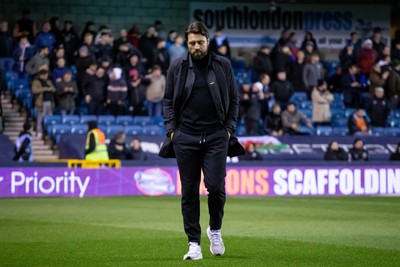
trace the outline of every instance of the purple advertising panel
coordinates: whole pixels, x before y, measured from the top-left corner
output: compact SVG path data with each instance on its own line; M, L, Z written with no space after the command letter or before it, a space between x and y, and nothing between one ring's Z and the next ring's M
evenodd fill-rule
M180 189L179 173L176 167L134 167L128 168L69 169L65 168L0 168L0 197L90 197L144 195L156 196L165 195L180 195ZM367 195L400 195L400 167L334 167L231 167L227 168L226 185L226 191L228 195L237 196L344 196ZM202 182L200 192L204 195L207 191Z

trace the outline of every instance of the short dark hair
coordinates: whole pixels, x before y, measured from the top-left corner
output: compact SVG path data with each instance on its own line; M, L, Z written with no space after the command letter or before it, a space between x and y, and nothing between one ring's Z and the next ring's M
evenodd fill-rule
M208 29L205 25L205 24L199 21L194 21L188 26L185 32L185 37L186 41L188 40L188 36L190 33L195 34L199 34L205 36L208 40L209 38L209 34Z

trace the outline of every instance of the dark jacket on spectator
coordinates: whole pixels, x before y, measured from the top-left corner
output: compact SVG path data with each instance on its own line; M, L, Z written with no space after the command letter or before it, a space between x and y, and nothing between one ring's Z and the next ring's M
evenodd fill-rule
M282 102L288 102L294 92L293 86L290 82L286 80L284 81L280 80L276 80L276 81L272 83L270 90L274 95L275 99Z
M108 81L106 76L100 78L95 75L91 75L87 73L86 73L82 84L83 94L84 96L89 95L91 96L93 102L99 103L103 103L105 100L105 96L107 85L107 81Z
M301 65L298 61L294 61L290 63L290 65L288 75L288 79L293 85L294 91L307 91L307 89L305 86L303 79L303 71L305 64L305 62L301 63Z
M272 77L274 69L271 61L270 56L260 51L259 51L253 60L253 67L252 65L253 73L252 78L253 82L258 80L261 73L265 73Z
M369 106L367 109L368 115L371 120L371 125L374 126L381 127L385 127L386 125L387 119L390 112L389 103L386 98L380 98L374 97Z
M268 134L269 133L273 131L278 131L283 130L283 128L282 119L280 114L276 114L273 113L269 114L265 117L264 127Z
M75 81L67 82L62 81L57 84L57 92L58 96L59 106L61 110L74 110L75 108L75 97L78 93L78 90ZM71 87L73 88L73 92L67 91L69 92L65 92L65 87Z
M349 152L351 156L351 160L354 161L368 161L369 159L369 155L367 150L363 149L359 149L351 148L349 151Z
M349 156L342 148L340 148L337 150L333 150L329 148L328 148L324 155L324 160L329 161L347 161Z
M355 120L354 115L350 115L348 119L348 124L349 134L353 134L357 132L361 132L361 129L358 128ZM370 128L370 123L366 116L364 116L364 121L369 130Z
M129 158L129 151L126 146L125 143L119 144L121 143L117 143L115 139L112 139L107 147L109 158L110 159L112 159L125 160ZM119 146L123 146L123 148L122 150L118 150L116 147L117 145Z

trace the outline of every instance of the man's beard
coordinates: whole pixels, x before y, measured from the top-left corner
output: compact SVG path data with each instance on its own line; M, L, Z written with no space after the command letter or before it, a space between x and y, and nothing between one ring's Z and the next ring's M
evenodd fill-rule
M205 51L201 51L201 50L199 51L191 52L191 56L195 59L199 60L203 58L207 55L207 50Z

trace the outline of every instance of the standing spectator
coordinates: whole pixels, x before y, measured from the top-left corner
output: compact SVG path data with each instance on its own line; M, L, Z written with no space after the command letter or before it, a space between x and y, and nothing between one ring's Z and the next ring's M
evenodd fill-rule
M23 130L20 134L16 141L15 150L16 153L13 159L14 161L25 162L33 162L33 144L32 140L31 131L32 126L29 122L25 122L23 126Z
M138 25L137 24L133 24L131 28L129 29L128 34L128 39L131 44L135 47L137 48L142 34Z
M49 22L47 21L45 22L44 22L42 27L42 31L37 34L35 38L35 45L36 49L38 49L44 46L45 47L47 47L49 51L49 53L53 53L53 50L55 46L56 42L56 40L54 36L50 31L51 31L51 26Z
M303 81L307 91L307 92L308 97L310 100L312 91L318 84L319 79L320 80L324 80L323 66L320 62L320 58L318 53L313 53L311 56L310 62L306 63L303 70Z
M373 44L371 40L370 39L366 39L363 44L363 48L361 50L357 59L358 64L360 67L361 72L368 77L368 76L373 65L377 62L378 58L378 53L373 48Z
M372 126L381 127L386 127L387 123L387 121L390 111L389 103L388 101L384 96L384 89L381 87L376 87L374 96L371 102L367 108L367 112L369 117L371 120L371 124Z
M252 142L248 142L245 146L245 154L241 156L240 155L240 160L250 161L259 160L263 160L263 156L255 149L255 144Z
M139 73L136 69L132 69L129 73L128 91L129 109L130 113L134 116L141 115L147 115L145 106L146 94L146 87L142 82L142 81L141 77Z
M288 46L286 45L282 45L284 46L277 46L274 50L272 54L272 61L275 74L279 73L280 72L287 72L289 69L292 55L290 50Z
M32 77L33 77L37 74L38 74L41 69L49 70L50 63L48 58L49 50L46 46L42 46L38 51L26 64L25 68L27 73Z
M78 91L77 87L76 82L72 80L72 75L71 71L67 71L63 76L62 80L56 85L58 97L58 101L61 112L61 115L74 114L75 108L75 100L74 98L78 95Z
M270 90L274 97L276 102L281 105L281 108L286 108L287 105L294 92L293 86L286 78L286 72L282 71L279 71L277 75L277 80L272 83L271 88Z
M396 66L394 66L394 69L390 71L390 74L388 78L387 85L385 92L390 102L390 105L391 109L396 109L400 108L399 104L400 88L400 64Z
M245 124L246 134L252 136L260 134L259 125L261 117L262 104L265 98L263 90L263 82L265 83L269 76L265 74L261 74L261 82L253 84L253 85L246 97L247 100L244 100L245 104L247 108L244 117Z
M67 72L71 72L69 68L65 66L65 59L63 58L58 58L57 61L57 67L53 69L52 76L52 81L54 86L57 87L57 83L61 82L64 76Z
M134 138L130 144L129 155L128 159L135 160L147 160L147 156L143 149L142 149L140 140L136 138Z
M370 130L370 124L366 116L365 115L364 110L360 108L357 108L353 115L349 116L348 121L349 134L357 135L368 134Z
M288 39L287 46L288 46L290 50L292 55L293 55L292 58L294 61L296 58L297 53L298 55L298 51L300 51L297 46L297 39L296 34L295 32L291 32Z
M22 77L25 73L25 67L27 63L34 55L34 47L32 47L28 40L28 37L24 35L25 36L21 36L19 43L17 47L14 51L13 53L13 57L16 63L15 64L14 71L19 72Z
M94 35L91 34L93 33L87 32L84 36L82 44L82 46L86 46L88 49L88 55L95 57L98 51L97 47L94 44Z
M30 10L26 9L22 9L22 18L16 21L13 31L13 37L17 39L24 35L28 37L29 43L33 44L34 42L35 37L37 33L36 30L36 25L34 21L30 18Z
M342 85L344 101L344 104L346 108L355 108L360 106L360 95L361 85L357 78L358 69L358 65L351 65L345 73L343 74L342 79Z
M305 61L308 62L310 61L313 54L318 54L318 53L314 47L314 45L311 41L307 41L305 44L305 48L301 50L304 52L305 56Z
M355 59L357 59L360 52L362 48L361 40L356 32L351 32L350 35L350 40L348 41L348 45L352 46L353 54Z
M63 65L67 66L69 65L65 55L65 51L63 45L61 44L55 49L55 53L54 53L49 56L50 64L50 70L52 70L57 67L57 62L59 58L63 58L65 62L65 64Z
M140 61L139 59L140 59L138 55L134 54L129 57L129 62L124 68L124 72L127 78L129 75L130 71L134 69L138 71L138 72L141 77L145 75L146 73L145 67L143 65Z
M324 155L324 160L327 161L345 161L349 160L349 156L351 156L343 150L345 149L340 148L337 141L334 141L330 142L326 151Z
M231 51L228 39L223 33L223 28L218 26L215 30L215 35L210 41L209 48L210 50L218 55L224 56L228 58L231 58ZM225 47L226 51L225 53L221 53L220 47Z
M398 143L397 147L395 152L392 153L390 157L390 161L400 161L400 143Z
M113 48L114 46L114 62L122 68L129 64L129 59L131 55L135 54L141 57L141 52L130 43L128 39L128 34L126 29L121 29L120 32L120 38L114 41Z
M165 82L166 84L165 76L162 74L160 66L154 65L152 69L151 73L146 76L146 79L150 80L150 83L147 88L146 93L146 97L148 106L149 116L158 116L162 115L162 109L161 102L164 96L165 88Z
M167 51L165 46L166 44L165 40L161 39L159 39L157 44L157 48L154 51L154 57L153 61L156 65L160 66L161 70L163 75L166 75L170 63L170 59L168 51Z
M91 21L87 21L81 35L81 40L84 40L87 33L91 33L89 34L92 35L92 40L93 40L97 33L96 34L95 27L95 23Z
M138 47L141 52L142 52L143 56L144 63L147 69L154 65L153 59L154 57L154 51L157 47L158 38L158 34L154 26L150 26L147 30L146 34L141 37L139 41Z
M61 32L62 43L63 43L65 50L65 55L71 65L76 63L75 62L75 55L79 47L79 37L74 28L73 27L72 21L68 20L67 19L64 23L64 28Z
M103 68L108 75L112 70L113 66L113 62L111 58L107 57L102 57L104 58L100 58L99 63L99 67Z
M268 114L265 118L264 123L264 128L267 134L277 137L282 136L283 134L283 127L281 115L281 109L280 105L276 104L275 103L272 107L272 112Z
M159 38L163 39L167 39L168 36L166 35L168 34L164 29L164 25L161 20L156 20L153 25L154 25L154 27L157 33Z
M83 90L84 88L85 101L88 107L89 114L98 116L103 114L103 108L105 103L107 87L108 83L108 78L105 74L104 69L98 68L93 75L89 74L85 76Z
M282 118L282 122L283 128L285 132L291 135L305 135L306 133L301 132L300 129L300 123L302 122L308 126L309 128L313 128L311 121L303 114L301 112L297 111L296 104L294 103L290 103L287 105L287 109L283 111L281 116Z
M0 24L0 57L11 57L15 46L14 40L11 34L9 33L8 28L8 22L6 21L2 21Z
M266 45L262 45L256 56L254 57L253 61L252 70L253 68L252 79L253 82L257 80L262 73L268 74L271 78L274 72L274 71L271 59L270 58L270 47Z
M82 84L87 70L91 65L97 65L95 59L94 55L89 55L89 50L87 46L83 46L79 49L78 53L78 57L76 60L76 72L77 70L76 76L76 80L79 91L79 98L83 97L83 93L84 89Z
M260 102L261 108L261 118L264 118L269 111L269 101L270 101L272 97L272 93L270 91L270 84L271 80L269 75L264 73L261 73L259 80L255 83L254 83L253 87L255 87L254 91L257 92L262 92L264 96L262 101Z
M288 79L292 84L295 92L306 92L307 90L304 83L303 78L303 74L305 63L305 55L303 51L299 50L296 55L296 60L291 62L290 63L288 75Z
M107 35L111 38L110 39L108 42L112 43L113 39L112 41L111 34L111 30L105 25L101 25L96 35L94 35L94 45L96 46L101 43L101 39L103 35Z
M370 39L372 40L372 45L373 49L377 52L378 56L378 58L382 58L384 55L384 50L386 46L382 39L381 28L379 27L375 27L373 30L373 35Z
M400 40L397 40L392 44L391 49L391 53L390 51L391 58L391 62L395 65L399 65L400 63Z
M60 22L59 17L52 17L49 22L51 27L50 33L51 32L55 38L55 45L59 46L57 45L63 44L63 42L60 27Z
M375 89L377 88L381 88L385 86L387 81L390 74L390 70L389 70L388 66L382 66L378 63L372 67L372 68L371 72L369 76L370 83L369 90L372 97L375 95Z
M317 43L312 33L308 31L309 32L306 32L304 39L301 45L301 50L306 50L306 48L307 42L311 42L313 47L313 51L317 51L318 49Z
M335 74L330 77L327 82L328 84L328 88L330 92L335 92L342 93L343 91L342 86L343 68L340 66L338 66L335 70Z
M113 159L124 160L128 159L129 151L125 143L126 136L125 136L124 132L120 131L119 130L111 140L107 147L109 158L109 159Z
M102 33L101 33L99 41L95 46L96 46L96 57L97 59L106 58L110 58L112 61L113 57L113 53L114 55L112 44L112 39L109 32L104 32Z
M117 67L118 68L113 68L109 75L110 81L107 88L107 103L109 107L111 114L115 116L122 115L124 114L125 104L127 97L127 90L128 92L126 81L123 76L122 69Z
M365 150L364 146L364 142L360 139L355 139L354 143L353 141L353 146L349 151L351 157L351 161L369 161L369 154L367 150Z
M38 75L38 78L33 81L32 86L32 92L34 95L35 103L35 107L37 111L37 118L36 129L38 137L42 137L43 131L43 126L42 124L44 116L53 114L54 96L55 89L51 81L48 77L48 70L41 70Z
M170 62L182 56L187 53L187 49L183 46L184 40L182 36L178 36L175 38L175 42L169 47L168 51L170 58Z
M354 51L354 49L352 45L348 44L340 51L339 55L340 63L343 69L348 69L349 66L356 64L356 57Z
M175 42L178 35L177 31L175 30L171 30L170 32L169 30L168 36L166 40L166 49L169 50L169 48L173 45L174 45Z
M327 90L327 84L324 80L320 80L317 87L313 90L312 95L313 111L312 116L313 121L315 126L322 126L331 125L331 116L330 103L332 103L334 99L333 95Z

